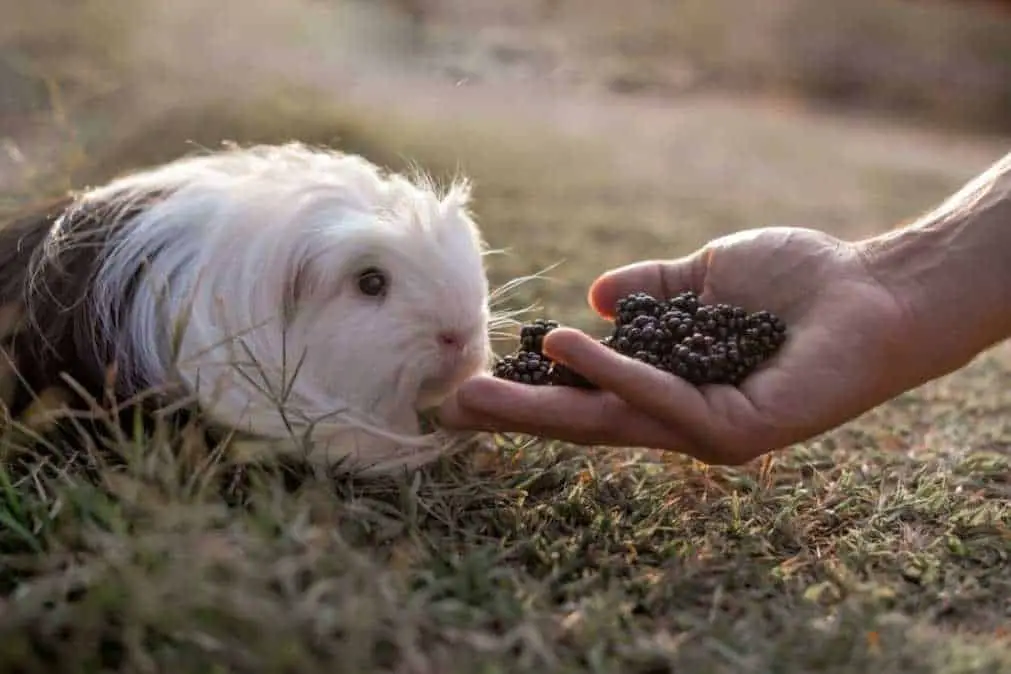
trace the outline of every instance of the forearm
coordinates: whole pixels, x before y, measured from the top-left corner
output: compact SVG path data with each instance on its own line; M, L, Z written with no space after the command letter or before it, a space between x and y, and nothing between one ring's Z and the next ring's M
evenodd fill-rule
M1008 154L938 207L908 227L859 243L873 273L902 303L917 331L911 337L910 356L925 367L937 369L930 376L939 376L960 367L984 350L1011 336L1011 154Z

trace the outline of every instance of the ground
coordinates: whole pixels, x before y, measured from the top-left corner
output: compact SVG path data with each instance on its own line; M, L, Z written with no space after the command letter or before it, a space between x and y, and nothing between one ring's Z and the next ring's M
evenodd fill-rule
M220 473L197 446L173 454L164 439L123 439L134 455L129 472L107 473L100 483L38 465L30 475L1 471L0 666L4 671L479 672L883 672L1008 672L1011 663L1011 349L1002 344L961 371L909 393L830 433L739 469L710 468L673 454L571 447L534 438L496 438L497 445L395 480L293 480L254 474L239 507L215 486ZM321 93L315 70L284 94L131 107L81 106L65 121L50 115L9 135L0 171L4 199L17 202L187 151L187 143L299 139L343 146L395 166L412 159L443 176L461 169L475 178L475 213L492 247L508 249L490 260L495 284L552 267L544 280L524 284L508 300L594 332L604 327L585 305L585 286L605 268L646 257L682 255L715 235L764 224L806 224L852 238L885 230L920 214L1007 152L1009 137L940 130L850 114L816 112L786 100L704 92L675 96L570 87L535 76L520 79L486 64L476 73L396 73Z

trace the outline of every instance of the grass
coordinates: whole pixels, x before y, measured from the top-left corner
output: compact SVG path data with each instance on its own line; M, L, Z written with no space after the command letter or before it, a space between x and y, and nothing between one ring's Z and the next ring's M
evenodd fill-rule
M1005 636L1009 512L1005 505L1009 461L1006 454L980 452L958 458L927 450L914 457L814 443L779 459L765 470L715 470L621 454L585 453L546 443L502 446L497 453L434 468L401 480L367 483L309 481L293 494L269 479L254 489L244 509L228 509L215 494L186 488L162 466L120 475L104 491L70 478L40 478L4 488L3 520L8 524L3 547L22 582L0 612L0 660L9 671L35 671L76 662L77 671L209 670L212 663L229 671L570 671L850 672L868 668L914 672L999 672L1011 663Z
M572 447L535 438L494 438L494 449L470 451L416 473L377 480L293 474L270 468L235 470L183 431L128 436L115 443L125 465L84 472L43 457L45 446L8 426L0 440L0 670L99 672L634 672L772 673L893 671L939 674L1002 672L1011 668L1011 351L1003 344L954 375L912 391L831 433L740 469L705 467L678 455ZM848 237L880 231L929 207L1006 151L1007 140L919 129L718 98L666 103L544 95L531 85L522 95L493 86L396 90L396 107L381 91L342 97L270 82L242 97L147 103L121 90L115 102L74 99L30 128L35 135L11 138L25 158L1 182L0 196L11 205L225 140L273 142L290 138L341 146L397 168L413 159L440 176L462 169L475 177L476 214L492 246L511 250L490 260L495 285L559 264L540 282L526 284L510 298L518 307L537 301L554 317L592 331L601 325L584 306L585 284L607 267L652 255L677 255L720 233L771 222L809 223ZM25 445L38 458L13 462Z

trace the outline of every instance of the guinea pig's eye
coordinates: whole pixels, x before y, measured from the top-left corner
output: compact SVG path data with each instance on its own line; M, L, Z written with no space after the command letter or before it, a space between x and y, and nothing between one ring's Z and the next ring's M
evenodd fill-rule
M358 279L358 288L362 294L373 297L385 295L387 288L387 281L386 274L381 270L375 267L370 267L359 272Z

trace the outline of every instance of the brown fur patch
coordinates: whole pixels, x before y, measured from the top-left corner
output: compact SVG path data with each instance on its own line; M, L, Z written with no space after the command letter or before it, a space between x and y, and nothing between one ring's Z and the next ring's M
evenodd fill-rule
M0 340L4 340L9 339L15 336L25 328L25 318L23 305L19 302L10 302L0 307Z
M13 364L6 353L0 353L0 406L5 410L9 409L15 398L20 384Z
M68 377L99 401L106 397L109 367L116 361L110 346L95 340L96 317L88 299L101 256L101 250L110 236L158 197L153 195L124 209L107 204L86 202L69 195L37 207L0 226L0 327L5 335L14 331L7 348L23 383L8 402L13 415L18 416L32 405L38 392L55 385L65 386L63 377ZM125 395L134 394L121 381L116 386Z
M95 328L99 320L90 296L106 242L139 214L164 196L159 192L132 199L130 205L81 201L68 195L0 224L0 427L19 426L47 438L56 455L47 458L57 465L73 465L87 472L92 469L83 447L100 448L105 446L116 419L128 435L134 433L138 421L151 433L162 427L195 421L194 434L208 433L205 443L219 440L217 429L205 427L192 404L168 400L151 389L163 391L168 382L123 381L116 357L117 344L96 340ZM131 279L121 299L125 305L142 279ZM114 452L97 449L106 461L119 461ZM166 403L175 403L173 408L155 416L151 412L165 409ZM197 453L198 444L188 444L184 452ZM121 317L110 316L114 324Z

